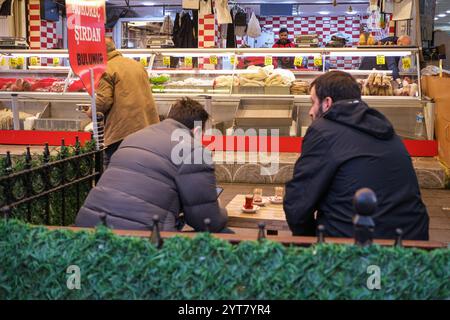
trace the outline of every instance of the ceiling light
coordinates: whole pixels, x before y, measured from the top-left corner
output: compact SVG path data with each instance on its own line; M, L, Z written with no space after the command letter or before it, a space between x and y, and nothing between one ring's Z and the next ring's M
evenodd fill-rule
M331 13L328 11L319 11L318 13L322 15L328 15Z
M438 14L437 16L442 18L447 16L445 15L447 14Z
M439 20L439 18L435 17L434 20L435 21Z

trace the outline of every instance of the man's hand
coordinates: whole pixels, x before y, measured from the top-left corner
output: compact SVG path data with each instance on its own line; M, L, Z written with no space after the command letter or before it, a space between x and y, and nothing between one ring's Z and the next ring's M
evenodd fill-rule
M83 114L84 112L88 117L92 119L92 112L90 107L87 109L83 110Z

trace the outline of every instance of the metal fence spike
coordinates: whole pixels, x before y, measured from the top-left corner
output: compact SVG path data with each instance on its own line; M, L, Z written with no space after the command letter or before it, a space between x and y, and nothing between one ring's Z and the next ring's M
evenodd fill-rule
M394 246L399 247L403 247L403 242L402 244L403 236L403 230L399 228L398 228L394 231L396 231L396 240Z
M258 235L257 241L261 241L266 238L265 231L265 226L266 226L264 222L260 222L258 225L259 230Z
M152 219L153 221L153 223L151 235L151 243L152 243L159 249L161 248L163 244L163 240L162 240L159 228L159 217L158 215L154 215Z
M318 229L317 242L318 243L325 243L325 226L323 225L319 225L317 229Z
M210 232L210 228L211 220L210 218L205 218L204 220L205 228L205 232L209 232L208 233Z

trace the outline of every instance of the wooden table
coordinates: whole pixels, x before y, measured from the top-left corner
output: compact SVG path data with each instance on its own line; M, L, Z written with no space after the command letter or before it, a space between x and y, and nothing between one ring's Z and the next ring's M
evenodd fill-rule
M228 226L232 227L251 228L258 228L258 222L264 222L268 231L268 234L277 234L278 230L286 231L290 230L288 226L283 208L283 204L273 204L269 202L266 206L262 206L256 213L243 213L241 209L245 202L245 195L236 195L226 207L228 214Z

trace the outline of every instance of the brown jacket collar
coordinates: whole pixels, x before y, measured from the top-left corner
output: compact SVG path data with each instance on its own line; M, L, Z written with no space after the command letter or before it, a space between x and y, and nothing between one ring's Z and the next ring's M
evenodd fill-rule
M123 55L119 52L120 51L114 50L108 53L107 54L107 60L109 61L118 56L122 56Z

